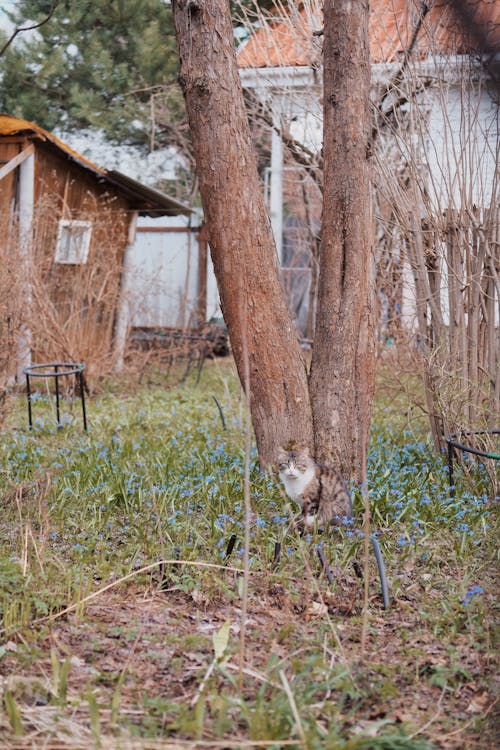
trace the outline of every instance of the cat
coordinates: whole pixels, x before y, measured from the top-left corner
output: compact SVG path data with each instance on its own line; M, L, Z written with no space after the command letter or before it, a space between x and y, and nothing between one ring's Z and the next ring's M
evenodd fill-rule
M300 525L306 528L312 527L317 523L319 527L325 527L333 521L346 517L353 517L353 508L351 498L344 481L340 474L333 468L317 464L311 456L308 447L293 445L293 449L279 448L277 457L279 476L284 485L286 493L293 501L301 506L302 512L302 521Z

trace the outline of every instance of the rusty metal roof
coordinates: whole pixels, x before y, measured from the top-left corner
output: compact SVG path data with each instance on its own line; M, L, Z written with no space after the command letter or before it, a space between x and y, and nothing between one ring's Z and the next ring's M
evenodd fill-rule
M189 214L192 210L187 206L159 191L149 187L115 170L107 170L97 165L70 147L54 135L35 124L19 118L4 114L0 114L0 136L25 135L34 140L48 143L57 149L59 153L95 176L98 181L113 187L114 191L121 194L130 202L131 208L141 215L153 216Z
M312 33L322 28L322 13L313 13L304 5L299 12L287 17L282 10L254 32L238 52L238 63L241 68L251 68L312 65L319 62L320 46ZM396 62L407 50L423 6L423 0L370 0L369 35L371 59L373 63ZM453 0L426 0L430 10L425 16L418 36L414 52L417 57L424 58L432 54L444 55L466 53L478 46L469 27L468 31L451 7ZM466 9L480 31L486 47L492 48L500 46L500 0L467 0Z

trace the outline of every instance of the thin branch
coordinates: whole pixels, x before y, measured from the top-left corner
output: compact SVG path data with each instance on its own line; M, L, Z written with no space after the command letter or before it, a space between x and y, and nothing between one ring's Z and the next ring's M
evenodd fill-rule
M402 81L413 54L423 22L430 10L430 8L425 0L423 1L419 16L413 32L412 37L408 46L404 52L402 63L399 69L388 84L384 93L378 103L374 105L375 113L374 122L372 128L372 143L374 143L380 130L380 123L381 117L385 119L400 106L407 102L407 97L399 97L397 101L392 103L388 111L384 109L384 105L388 98L399 86Z
M283 670L280 670L279 674L283 687L288 699L296 724L297 730L304 748L308 747L307 739L304 730L294 696L287 678Z
M41 21L37 23L30 26L22 27L17 27L11 36L0 50L0 57L4 54L16 37L20 33L33 30L39 28L48 22L52 17L59 3L59 0L53 0L52 6L50 10L48 15Z
M285 147L289 149L296 163L304 168L321 190L323 186L320 173L322 168L321 160L317 154L292 137L292 135L282 127L277 127L274 121L269 108L264 105L253 92L248 89L245 92L245 97L254 107L253 112L254 116L262 121L279 135Z
M476 5L466 0L448 0L448 5L463 29L476 44L481 54L481 62L483 66L489 74L498 93L500 93L500 82L499 65L496 57L499 51L499 46L494 37L489 37L487 24L489 19L482 19L478 17Z

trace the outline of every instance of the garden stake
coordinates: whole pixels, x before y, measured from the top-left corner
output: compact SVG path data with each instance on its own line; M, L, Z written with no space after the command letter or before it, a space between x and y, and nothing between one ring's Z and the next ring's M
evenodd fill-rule
M232 534L229 540L226 551L225 556L225 560L227 560L230 556L231 555L235 545L237 538L236 534Z
M320 545L316 545L316 550L318 557L322 565L322 569L326 576L328 581L332 585L334 582L334 577L325 557L322 547Z
M377 563L382 592L383 604L384 609L387 610L389 606L389 591L384 562L383 560L378 541L374 535L371 535L371 539Z
M215 396L216 395L211 395L214 400L217 406L219 413L222 425L222 429L226 431L226 424L222 408L218 400Z
M353 561L353 567L355 574L359 580L363 578L363 573L361 567L357 561L355 561L357 560Z
M278 566L280 560L281 554L281 544L280 542L276 542L274 546L273 567L274 568Z

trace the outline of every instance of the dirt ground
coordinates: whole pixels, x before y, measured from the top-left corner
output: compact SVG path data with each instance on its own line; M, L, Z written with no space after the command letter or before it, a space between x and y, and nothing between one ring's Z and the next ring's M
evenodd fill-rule
M72 696L83 695L91 682L98 705L111 707L120 677L118 724L128 730L121 740L110 738L111 710L100 710L100 747L181 747L182 731L163 740L133 739L133 727L143 723L145 696L158 725L163 704L191 704L213 658L213 635L227 620L231 622L227 671L238 677L242 612L239 598L211 601L198 589L186 594L174 585L162 590L156 585L134 585L109 590L87 604L80 613L73 612L11 641L1 663L4 690L7 686L21 707L25 735L18 739L13 738L4 715L0 724L0 738L5 748L92 748L92 717L88 702L71 701ZM355 711L346 703L344 714L345 728L357 731L384 722L409 725L417 735L428 737L436 748L444 750L492 750L497 747L498 699L484 686L496 670L488 654L476 648L467 635L457 635L454 642L465 677L457 682L433 683L427 677L450 665L447 650L441 639L422 626L419 611L420 592L409 584L407 597L392 602L389 611L383 611L375 595L372 601L366 653L360 661L360 593L347 590L311 596L305 586L302 596L290 598L278 582L252 580L246 623L244 673L247 689L266 681L266 663L274 652L288 669L293 658L302 658L321 636L326 661L344 663L363 687ZM49 685L54 683L53 653L70 662L65 709L49 704ZM369 684L372 671L378 664L398 665L395 687L386 695L374 696ZM243 729L237 726L225 743L189 742L189 747L242 746L247 742ZM37 649L37 663L22 665L23 649ZM216 691L232 689L220 674ZM478 717L482 717L481 730L473 729ZM329 700L340 700L333 690ZM168 726L168 709L163 720ZM416 662L416 650L422 655Z

